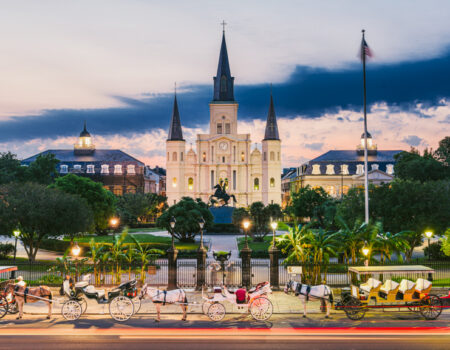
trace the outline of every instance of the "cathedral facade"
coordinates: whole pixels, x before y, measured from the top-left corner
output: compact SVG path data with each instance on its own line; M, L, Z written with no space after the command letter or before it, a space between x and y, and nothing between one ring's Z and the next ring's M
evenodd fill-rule
M183 138L180 116L176 94L174 100L173 111L166 146L167 163L166 192L169 206L175 204L184 196L203 199L206 203L214 192L214 187L220 183L225 183L227 194L234 195L237 201L236 206L245 207L257 201L261 201L266 205L272 203L281 204L281 145L272 95L271 94L264 138L262 142L262 151L252 147L251 134L240 134L238 128L238 104L234 98L234 78L231 74L224 32L223 34L217 73L214 79L214 90L213 99L210 103L210 125L208 134L197 134L196 149L186 147L186 142Z

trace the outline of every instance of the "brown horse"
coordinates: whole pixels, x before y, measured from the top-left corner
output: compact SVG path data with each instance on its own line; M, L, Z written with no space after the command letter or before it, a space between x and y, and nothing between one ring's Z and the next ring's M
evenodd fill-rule
M37 302L41 300L48 304L48 314L47 319L50 319L52 312L52 293L49 287L45 286L41 286L32 288L28 288L28 293L25 294L26 287L17 286L13 284L8 284L5 289L5 294L12 293L14 296L18 306L19 312L17 319L21 319L23 315L23 309L24 303L32 303Z

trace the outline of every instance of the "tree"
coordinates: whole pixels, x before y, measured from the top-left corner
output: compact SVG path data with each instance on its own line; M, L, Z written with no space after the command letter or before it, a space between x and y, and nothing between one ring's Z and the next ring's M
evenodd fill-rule
M232 222L235 226L240 227L242 227L242 224L245 219L250 219L250 215L247 209L248 208L241 207L239 208L235 208L232 215Z
M206 223L205 226L206 229L213 224L213 217L206 204L199 199L195 200L189 197L183 197L180 201L167 209L157 220L157 226L166 228L171 233L170 221L171 217L176 217L176 224L173 233L174 237L183 242L193 242L196 234L200 232L198 221L202 216Z
M12 182L19 182L23 181L25 172L25 167L21 166L20 160L17 159L16 155L9 152L0 153L0 184L6 184Z
M139 222L143 223L149 221L156 216L160 215L167 207L166 201L166 197L157 194L151 193L146 194L138 192L139 193L127 193L117 198L117 209L122 223L127 224L135 224Z
M450 164L450 136L447 136L439 142L439 146L437 150L435 152L435 158L446 166L448 167Z
M68 194L56 189L51 189L39 184L28 183L22 184L11 183L0 188L0 197L2 200L0 203L0 224L3 234L10 235L14 229L19 229L21 233L19 237L23 244L30 261L34 260L42 239L48 236L68 235L72 237L84 232L88 231L92 224L92 213L84 200L80 197Z
M396 177L400 179L424 182L429 181L442 180L450 177L450 168L434 158L432 154L427 149L422 156L417 150L413 149L409 152L402 152L394 156L396 160L395 166L394 166Z
M57 176L56 166L59 162L52 153L46 153L48 154L38 156L35 161L30 164L26 169L25 174L26 181L34 182L42 184L47 185L51 184Z
M132 234L130 238L134 241L135 247L135 254L136 258L139 262L141 269L140 279L142 284L146 283L145 282L146 276L146 271L147 265L153 261L155 261L158 256L164 255L164 252L162 250L151 248L151 246L147 244L148 245L141 244Z
M442 249L443 253L447 256L450 256L450 226L445 232L444 237L442 241Z
M105 231L109 224L109 219L115 214L115 197L111 192L103 188L101 183L94 182L90 179L72 174L70 174L57 178L52 186L61 190L67 193L78 195L86 200L87 203L90 207L93 213L95 226L95 231L100 232Z
M332 200L331 198L322 187L311 188L313 187L307 185L292 195L292 204L287 210L291 215L304 221L308 219L312 222L316 222L320 226L324 227L324 222L326 207L331 203L326 203Z

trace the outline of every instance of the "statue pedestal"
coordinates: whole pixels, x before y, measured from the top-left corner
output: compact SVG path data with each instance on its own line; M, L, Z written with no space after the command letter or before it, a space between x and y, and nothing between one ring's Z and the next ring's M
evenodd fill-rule
M232 222L232 217L235 207L224 206L222 207L213 207L209 208L209 209L212 214L214 218L214 223L219 224L231 224Z

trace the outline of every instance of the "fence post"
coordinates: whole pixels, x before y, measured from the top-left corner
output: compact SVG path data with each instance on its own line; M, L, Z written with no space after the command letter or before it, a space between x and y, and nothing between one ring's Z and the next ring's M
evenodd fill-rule
M245 247L241 249L242 269L242 286L246 287L248 290L251 286L251 255L252 251L250 247Z
M168 290L176 289L177 287L177 258L178 250L173 248L174 247L170 247L167 251L168 259Z
M201 290L204 285L205 285L206 269L206 257L207 253L206 249L202 246L200 246L197 252L197 277L196 290Z
M272 289L277 290L279 289L279 250L276 246L272 246L269 248L270 266L270 284L272 288Z

